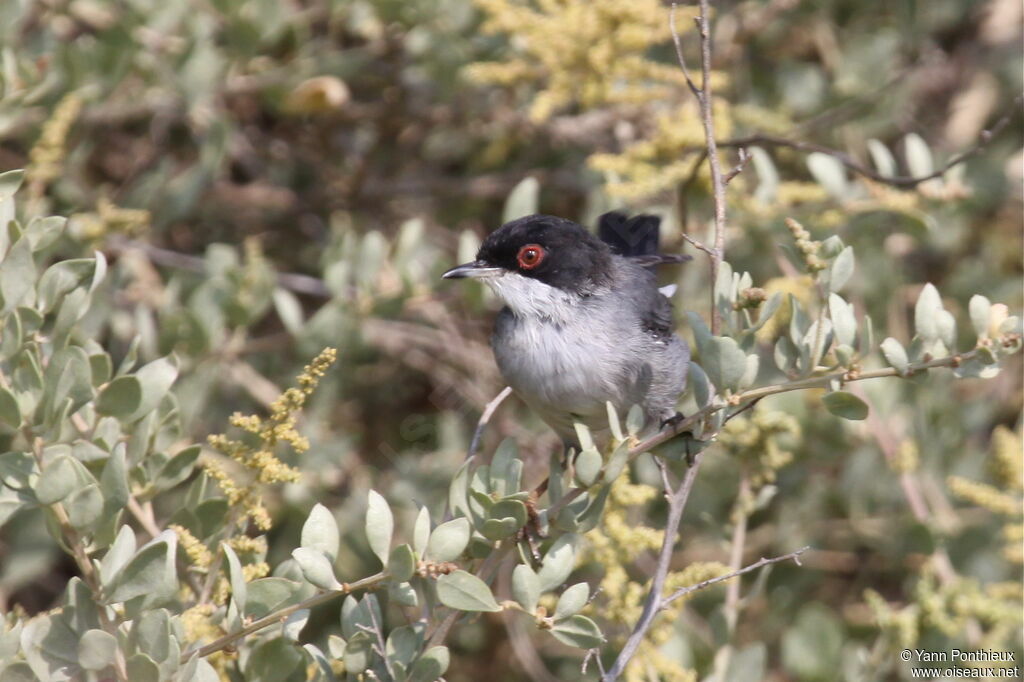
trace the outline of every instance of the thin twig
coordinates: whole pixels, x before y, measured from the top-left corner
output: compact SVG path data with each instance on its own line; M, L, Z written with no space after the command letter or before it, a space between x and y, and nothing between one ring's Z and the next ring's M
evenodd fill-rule
M388 579L389 574L382 572L349 584L345 584L339 589L320 593L298 603L273 612L255 621L235 632L226 635L194 651L187 651L181 655L180 662L182 666L195 656L202 658L218 651L225 649L237 641L264 628L283 622L289 616L298 611L309 609L337 598L359 590L371 588Z
M890 176L884 175L861 163L845 152L827 147L816 143L790 139L774 135L760 133L719 142L719 146L726 147L772 146L789 148L804 152L816 152L833 157L850 170L879 183L897 187L911 188L927 181L942 177L949 170L973 157L985 149L992 140L1008 126L1024 100L1024 92L1014 98L1013 102L1006 112L989 128L980 133L978 142L973 146L955 155L939 168L928 174L917 176Z
M717 293L715 288L721 264L724 260L726 215L725 192L727 182L722 172L715 135L710 76L712 53L709 22L709 0L700 0L700 13L695 19L700 37L701 55L701 86L697 86L691 76L684 57L680 38L675 23L676 2L671 4L669 22L678 60L689 88L697 100L705 134L706 156L709 163L714 204L714 232L713 247L704 251L709 255L711 287L711 332L717 335L721 326L721 313L715 303Z
M771 558L762 558L758 561L743 568L718 577L709 579L693 585L679 589L662 600L662 608L666 608L672 602L697 591L718 583L735 578L771 564L792 560L800 566L799 556L811 548L806 546L798 550L784 555Z
M478 449L482 435L489 421L493 414L503 401L510 395L512 391L511 387L506 386L499 394L486 405L480 417L469 446L466 459L473 457L476 453Z
M724 180L725 185L728 186L734 178L740 174L744 169L751 156L745 147L740 147L738 151L738 161L736 165L725 177Z
M612 682L618 679L637 650L661 608L664 585L670 566L680 522L702 460L701 453L697 453L691 465L679 486L671 494L663 542L658 557L656 567L640 618L612 666L602 677L603 682Z

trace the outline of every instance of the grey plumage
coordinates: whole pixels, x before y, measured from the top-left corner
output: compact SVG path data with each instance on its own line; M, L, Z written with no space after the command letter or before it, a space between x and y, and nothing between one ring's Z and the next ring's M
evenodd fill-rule
M576 442L573 422L585 423L600 442L609 435L606 402L610 401L623 417L633 405L641 405L649 428L676 414L676 403L685 386L689 357L688 346L674 333L671 303L658 289L652 265L674 260L645 253L632 257L613 254L606 244L573 223L546 216L532 216L502 227L486 240L476 262L446 273L447 277L480 276L505 304L497 319L491 343L500 373L517 394L549 424L567 444ZM521 253L526 246L542 249L542 266L530 267L510 262L507 253Z

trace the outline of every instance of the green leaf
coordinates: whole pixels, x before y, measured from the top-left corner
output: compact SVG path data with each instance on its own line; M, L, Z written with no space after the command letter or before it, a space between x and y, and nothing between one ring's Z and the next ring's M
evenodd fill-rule
M12 311L25 300L28 294L34 291L36 280L36 268L34 263L30 244L28 239L23 238L15 242L7 254L0 259L0 296L3 302L2 313L6 314ZM6 231L6 225L1 225L0 230Z
M226 542L221 542L221 548L227 561L227 569L231 591L231 596L238 610L244 613L246 608L247 594L247 585L244 576L241 563L235 552Z
M293 604L297 602L302 593L303 584L280 577L268 577L254 580L246 585L246 610L245 615L254 619L262 618L272 612Z
M754 198L761 203L768 204L774 202L777 196L780 179L778 172L769 154L759 147L751 147L749 150L755 171L759 181L754 193Z
M556 621L566 618L575 614L583 608L586 604L590 594L589 584L582 582L572 586L565 590L559 598L553 616Z
M429 540L431 529L431 522L429 512L425 506L420 508L414 525L413 540L413 546L414 550L418 555L423 556L426 550L427 544Z
M0 669L0 682L38 682L39 678L35 674L29 664L23 661L12 661Z
M575 475L580 484L584 487L589 487L597 481L600 475L603 464L603 460L601 455L596 448L591 447L587 449L582 450L575 460Z
M299 334L303 328L303 321L304 317L301 304L296 296L289 291L278 286L273 292L272 298L276 312L286 330L293 335Z
M969 306L970 319L976 335L980 339L988 337L991 318L991 303L986 297L979 295L975 295L970 299Z
M934 172L934 164L931 151L927 143L917 133L912 133L907 135L904 139L906 158L910 174L918 177L928 175Z
M340 539L338 526L332 513L324 506L318 503L313 506L307 519L302 528L300 546L317 550L324 554L333 563L337 558Z
M833 324L833 328L837 341L841 344L852 346L856 338L857 324L853 306L835 293L831 293L829 297L829 314Z
M840 199L846 198L850 191L845 168L839 160L830 155L819 152L813 152L807 156L806 162L809 170L814 178L833 198Z
M736 390L747 371L747 355L739 346L735 340L729 337L712 337L700 349L700 362L714 386L721 391L727 390Z
M433 682L441 677L447 670L450 664L450 654L448 648L444 646L435 646L427 650L418 658L409 671L408 682Z
M165 531L136 553L114 580L113 587L109 594L109 603L124 602L143 595L152 596L154 600L174 595L178 584L174 562L178 536L172 531Z
M387 565L387 569L393 579L398 582L406 582L411 579L416 570L416 557L411 547L407 544L402 544L397 546L391 551Z
M178 375L178 362L173 356L167 356L149 363L138 370L135 375L140 385L141 391L141 399L137 408L129 418L131 422L144 416L156 408L172 386Z
M71 493L63 502L69 518L70 523L76 530L85 530L90 528L100 519L104 505L104 499L98 485L93 483Z
M321 551L303 547L292 550L292 556L298 564L306 580L313 585L321 589L330 591L339 589L341 585L335 576L332 564Z
M138 410L142 399L142 389L141 384L135 376L127 375L116 378L100 391L96 404L96 409L99 414L110 416L120 419L126 419Z
M45 465L34 489L36 497L40 503L46 505L53 504L62 500L78 487L79 481L76 463L67 455L56 458Z
M126 524L121 526L114 542L103 558L99 570L104 588L108 590L112 583L120 574L124 567L136 552L136 542L135 535L130 526Z
M797 616L795 624L786 630L782 638L782 662L784 667L798 679L805 680L824 680L835 679L835 671L840 670L844 636L842 623L823 604L811 603L802 607Z
M129 680L157 680L161 677L159 667L153 659L144 653L137 653L129 658L126 663L126 667Z
M380 560L382 564L386 564L389 556L394 524L393 517L390 507L384 497L375 491L370 489L368 496L368 507L365 525L367 537L372 550Z
M687 373L687 386L692 389L694 395L694 399L700 409L710 404L712 392L707 375L701 366L695 362L691 361L688 366Z
M541 593L539 578L530 566L520 563L513 571L511 583L512 597L530 614L535 613Z
M837 391L826 394L823 398L823 403L830 412L835 415L848 420L864 420L868 415L868 408L867 404L854 394L843 391Z
M493 505L489 511L490 516L495 519L511 519L516 529L517 530L527 523L528 513L524 503L516 499L503 499Z
M59 216L50 216L48 217L35 217L30 220L25 230L25 236L29 241L33 251L39 251L51 245L60 237L67 223L67 218Z
M909 361L906 350L895 338L888 337L880 344L880 348L888 364L895 369L901 374L905 374L909 366Z
M575 562L576 544L581 540L577 534L568 533L557 538L544 557L538 576L541 591L545 592L562 585L572 572Z
M84 633L78 643L78 662L84 669L98 671L110 665L114 662L117 646L117 641L114 636L102 630L92 629Z
M868 150L872 158L872 161L877 171L882 175L888 177L892 177L896 175L897 169L896 163L892 154L886 146L877 139L869 139L867 142Z
M534 214L538 212L539 181L530 175L519 182L510 193L505 203L503 214L503 224L525 216Z
M105 511L108 516L113 516L127 505L130 495L125 449L124 443L119 443L108 457L100 479L100 488L103 494Z
M449 574L441 576L437 581L437 592L439 600L448 607L464 611L477 612L497 612L502 609L495 600L489 587L481 580L475 576L462 570L457 570Z
M201 452L201 446L195 445L183 449L171 457L160 469L152 483L159 490L169 490L186 480L192 472L195 464Z
M306 679L305 670L305 659L299 649L286 639L281 637L277 637L272 639L263 641L255 645L245 662L242 679L248 682L293 682Z
M830 292L837 292L843 287L853 274L855 266L855 258L852 246L847 246L832 260L829 266L828 288Z
M554 637L564 644L582 649L592 649L601 646L604 640L599 628L591 619L581 615L575 615L555 624L551 631Z
M941 298L937 289L931 283L927 283L922 289L915 306L915 332L926 342L937 340L940 336L938 316L943 309Z
M470 540L470 524L466 518L460 517L440 525L431 534L424 557L429 560L439 562L455 561L464 551Z
M634 405L628 410L626 423L627 431L631 436L637 436L643 428L646 420L643 410L639 405Z
M346 645L343 659L346 673L353 674L358 674L364 672L369 666L371 661L373 645L372 641L368 633L364 631L359 631L348 639Z
M0 386L0 421L14 429L19 428L22 420L21 416L20 407L13 393L5 387Z
M25 171L20 169L0 173L0 203L12 199L24 180Z
M418 628L406 625L393 629L387 638L385 646L385 655L388 661L393 667L399 666L404 671L410 665L423 644L422 625Z

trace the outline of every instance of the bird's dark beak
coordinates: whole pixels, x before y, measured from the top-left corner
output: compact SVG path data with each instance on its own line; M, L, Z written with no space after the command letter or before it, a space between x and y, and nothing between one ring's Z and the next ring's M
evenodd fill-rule
M445 279L470 278L480 278L491 277L500 274L502 270L501 268L490 266L481 261L475 261L469 263L463 264L449 270L441 276Z

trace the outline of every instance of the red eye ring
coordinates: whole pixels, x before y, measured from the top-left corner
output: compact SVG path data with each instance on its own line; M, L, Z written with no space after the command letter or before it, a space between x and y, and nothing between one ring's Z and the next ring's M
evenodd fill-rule
M544 248L537 244L528 244L520 248L517 256L517 260L521 269L530 270L539 266L546 256L546 252Z

